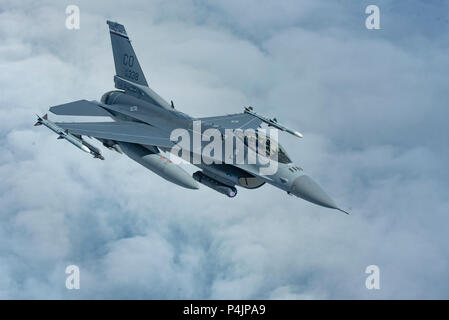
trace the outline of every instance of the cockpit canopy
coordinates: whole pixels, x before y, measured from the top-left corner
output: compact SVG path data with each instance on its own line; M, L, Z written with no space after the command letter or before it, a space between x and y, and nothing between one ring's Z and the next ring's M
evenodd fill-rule
M257 130L253 133L247 134L249 133L244 132L244 134L236 135L243 141L245 146L249 148L259 154L263 153L262 155L278 162L285 164L292 163L284 148L275 140L265 135L261 134L260 135Z

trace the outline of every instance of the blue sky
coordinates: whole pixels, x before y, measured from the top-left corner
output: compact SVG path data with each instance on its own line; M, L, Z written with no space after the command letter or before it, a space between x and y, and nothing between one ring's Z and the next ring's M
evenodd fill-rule
M0 1L0 115L4 120L0 128L0 298L163 298L227 298L348 299L448 298L448 157L447 102L449 11L446 1L246 1L243 7L241 1L143 1L105 2L73 1L81 10L81 29L74 31L65 29L65 9L67 2ZM295 163L304 168L340 205L354 214L347 216L313 205L267 185L255 191L240 189L237 198L229 199L204 187L194 192L172 185L124 156L104 149L105 161L96 161L66 143L58 141L48 130L33 127L36 113L43 114L51 106L79 99L99 99L104 92L113 88L114 69L106 18L124 23L150 86L167 100L173 100L179 110L194 116L208 116L239 112L248 105L304 133L302 141L282 134L280 140ZM65 289L65 267L71 263L81 267L81 290ZM366 30L364 9L371 3L380 6L381 30ZM380 266L381 290L365 289L365 267L372 264Z

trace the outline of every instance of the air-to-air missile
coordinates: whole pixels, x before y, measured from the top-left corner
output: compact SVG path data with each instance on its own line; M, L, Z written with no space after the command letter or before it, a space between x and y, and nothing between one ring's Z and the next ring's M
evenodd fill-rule
M254 112L252 107L250 105L249 107L245 107L245 108L244 112L258 118L265 123L282 131L284 131L300 138L304 137L301 133L295 130L290 129L278 123L276 118L270 119L258 114Z
M94 158L98 158L104 161L104 157L101 154L99 149L83 140L81 136L74 135L63 129L48 119L47 113L42 117L37 115L38 119L34 126L44 125L45 126L57 134L58 134L58 139L65 139L80 149L88 153L93 154Z

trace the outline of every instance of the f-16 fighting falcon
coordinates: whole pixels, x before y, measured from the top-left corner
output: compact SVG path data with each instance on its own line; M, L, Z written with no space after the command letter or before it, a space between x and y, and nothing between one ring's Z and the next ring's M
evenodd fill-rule
M51 122L46 115L38 118L36 125L44 125L59 135L59 139L64 139L98 159L105 160L98 149L84 140L83 136L93 137L110 149L126 155L168 181L188 189L198 189L200 183L231 198L237 195L237 187L256 189L267 183L284 190L288 193L321 206L347 212L339 208L331 198L298 166L294 165L284 149L271 134L280 130L301 138L303 134L282 125L275 119L270 119L256 113L252 107L246 107L243 113L203 118L193 118L177 110L172 102L168 103L149 87L133 48L123 25L115 22L108 21L116 73L114 80L116 90L106 92L99 101L80 100L51 107L50 111L56 115L75 116L109 117L114 121L92 122ZM174 158L186 160L200 169L191 175L183 169ZM270 135L265 134L262 124L266 124L270 130Z

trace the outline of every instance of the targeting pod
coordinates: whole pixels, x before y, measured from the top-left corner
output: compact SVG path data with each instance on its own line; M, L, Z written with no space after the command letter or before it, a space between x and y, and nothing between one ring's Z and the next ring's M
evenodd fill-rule
M237 194L237 190L235 187L224 184L206 175L201 171L196 171L192 176L195 180L220 193L227 195L227 196L232 198L236 196Z

